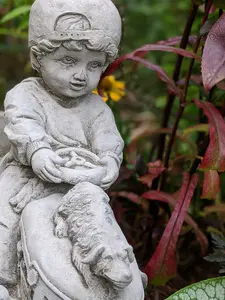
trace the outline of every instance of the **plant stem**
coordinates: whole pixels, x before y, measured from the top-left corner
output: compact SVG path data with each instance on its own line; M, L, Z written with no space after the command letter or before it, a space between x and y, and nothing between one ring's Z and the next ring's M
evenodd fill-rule
M188 43L190 32L197 13L198 7L196 4L193 4L191 8L183 34L182 39L180 44L180 48L185 49ZM174 101L176 96L172 94L169 94L167 98L167 104L164 110L163 118L162 123L162 128L167 128L170 116ZM173 79L176 83L178 81L180 73L183 60L183 56L178 55L177 58L174 71L173 74ZM165 141L166 135L162 134L159 139L158 158L158 159L162 159L164 151L165 145Z
M199 150L198 157L200 156L204 156L205 153L209 143L209 137L207 136L206 135ZM195 158L195 159L189 171L189 172L192 176L196 171L198 168L198 167L201 162L202 161L198 158Z
M191 76L193 67L195 62L195 60L193 59L191 59L187 73L184 86L183 95L183 101L186 102L187 93L188 89ZM196 43L194 49L194 53L198 53L197 52L199 48L201 37L198 37L196 41Z
M169 164L169 160L172 148L176 135L177 130L179 125L180 120L183 114L185 106L182 104L181 104L178 111L177 115L172 131L168 144L167 149L165 156L164 165L167 171ZM158 188L156 189L160 190L164 185L166 177L166 170L162 175L159 181Z
M185 80L184 89L180 99L180 105L172 132L168 144L165 156L164 163L166 170L168 170L169 164L170 155L172 150L172 148L176 135L180 120L183 114L186 103L187 93L191 76L193 67L195 62L195 59L191 59L187 73ZM208 18L208 15L213 1L209 0L207 4L203 19L202 20L201 26L205 23ZM166 172L164 172L161 177L158 186L158 190L160 190L164 185L166 177ZM199 48L201 37L199 36L196 41L194 48L194 53L198 53L197 52Z
M204 156L204 155L206 151L208 146L209 140L208 136L205 136L200 147L199 151L198 156ZM202 25L207 21L209 12L212 4L212 0L209 0L207 3L203 20L202 21ZM189 172L190 174L194 174L198 168L199 165L201 161L199 158L196 158L193 163L191 167ZM208 101L211 101L211 99L213 92L213 88L210 92L209 96ZM198 39L200 44L200 36Z

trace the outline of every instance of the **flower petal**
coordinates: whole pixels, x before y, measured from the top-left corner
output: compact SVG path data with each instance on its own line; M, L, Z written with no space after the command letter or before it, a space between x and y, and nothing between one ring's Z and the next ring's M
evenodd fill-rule
M121 95L116 92L112 91L110 91L109 94L110 98L115 102L117 102L121 99Z
M92 94L95 94L100 96L104 101L105 103L108 99L108 96L106 92L104 91L101 92L104 94L100 95L99 94L97 90L97 89L96 89L92 91Z
M111 82L114 83L116 80L114 75L109 75L111 76L104 77L107 79Z
M122 97L126 95L125 91L121 90L117 90L116 93L117 93Z
M116 80L115 85L116 88L124 90L125 88L125 82L121 81L117 81Z
M108 98L108 94L105 92L104 91L102 96L101 96L105 103L106 101L107 103L109 96Z
M92 94L96 94L99 95L97 89L96 89L92 91Z

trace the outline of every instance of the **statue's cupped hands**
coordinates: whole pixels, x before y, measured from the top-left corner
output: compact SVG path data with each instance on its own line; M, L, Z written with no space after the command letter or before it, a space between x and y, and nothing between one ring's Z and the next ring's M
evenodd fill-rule
M33 154L31 161L32 168L35 174L41 179L48 182L57 183L61 183L62 181L62 174L60 170L59 171L59 166L64 166L65 164L68 160L67 158L63 158L50 149L48 149L42 148L44 149L40 149Z

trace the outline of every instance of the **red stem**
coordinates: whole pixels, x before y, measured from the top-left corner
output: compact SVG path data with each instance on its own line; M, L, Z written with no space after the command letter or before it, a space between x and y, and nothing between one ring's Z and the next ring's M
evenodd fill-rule
M187 93L190 79L195 60L191 59L187 73L185 80L184 88L183 92L183 96L181 96L180 101L180 105L175 122L168 144L166 154L165 153L164 165L166 169L167 170L169 166L169 162L170 156L175 139L177 130L179 125L179 122L183 114L186 102ZM207 4L203 19L202 20L201 26L207 21L209 12L213 1L209 0ZM166 176L166 172L164 172L161 177L160 182L159 180L158 190L160 190L164 184ZM194 49L194 53L197 53L200 43L200 41L201 37L198 37Z
M191 8L187 22L185 27L180 45L180 48L185 49L188 43L190 32L197 13L198 7L196 4L193 4ZM173 105L176 96L173 94L169 94L167 98L167 104L164 110L164 116L162 122L162 128L167 128ZM173 75L173 79L176 83L178 81L180 73L183 60L183 56L178 55L177 58ZM158 158L158 159L162 159L165 147L165 141L166 135L161 135L159 139Z

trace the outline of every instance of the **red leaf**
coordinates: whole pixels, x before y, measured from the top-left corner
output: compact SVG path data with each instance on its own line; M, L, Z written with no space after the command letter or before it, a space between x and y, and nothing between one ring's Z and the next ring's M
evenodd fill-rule
M210 10L209 9L209 14L213 14L216 10L216 5L214 4L212 4Z
M203 188L201 198L210 199L216 199L216 197L220 189L220 178L217 171L213 170L208 170L210 171L204 172L204 177Z
M193 229L196 235L196 237L201 247L201 251L203 256L206 255L208 248L208 239L198 226L196 222L187 214L185 216L185 222L191 226L192 226ZM158 191L147 191L149 192L145 192L141 197L145 198L145 199L162 201L163 202L168 203L172 206L175 207L176 204L175 195L170 195L170 194ZM180 192L179 190L178 193Z
M120 192L111 192L110 195L112 196L116 196L125 198L136 204L140 204L141 203L140 200L141 199L139 195L136 194L131 192L122 191Z
M176 261L176 246L179 234L181 230L184 219L195 189L198 181L198 175L193 175L190 179L190 175L188 173L184 173L183 182L178 200L177 201L173 212L165 230L161 239L151 259L145 268L144 272L147 274L152 284L163 284L176 275L176 268L177 270Z
M148 168L149 166L148 173L148 174L141 177L139 179L142 183L147 185L150 189L152 185L152 181L159 176L160 176L161 173L165 171L165 167L163 166L161 161L160 160L156 160L158 161L152 163L148 163Z
M123 57L115 61L106 71L103 75L102 78L111 74L117 70L122 62L125 60L131 60L136 62L141 63L146 67L156 72L156 73L161 80L167 83L168 89L173 93L179 97L180 93L180 89L177 87L175 83L163 69L163 68L159 66L152 63L151 62L137 56L132 56L126 55L128 56L124 59ZM139 54L141 57L143 53L139 53Z
M210 142L200 166L200 169L205 170L216 170L220 172L225 172L225 122L219 111L214 107L212 103L195 100L196 105L203 110L209 121L209 132Z
M152 51L158 51L173 52L177 54L191 58L199 59L199 58L195 53L185 50L186 49L177 48L165 45L157 44L146 44L132 52L124 55L113 62L107 69L103 75L103 77L107 76L115 72L124 61L129 60L133 60L134 57L143 57L143 53L144 55Z
M178 96L179 96L180 92L180 91L176 86L174 82L161 67L141 58L151 51L157 51L172 52L186 57L198 59L200 58L194 53L183 49L160 44L146 44L132 52L125 55L119 58L112 63L107 69L102 76L102 78L111 74L114 73L125 60L130 60L138 62L142 64L156 72L160 79L167 83L168 85L169 90Z
M139 56L139 53L144 53L146 54L150 52L151 51L157 51L172 52L176 54L183 55L181 56L192 58L199 60L200 58L193 52L188 51L184 49L172 47L170 46L159 44L147 44L137 49L131 53L123 56L125 58L126 56L130 57Z
M180 90L176 85L175 83L163 69L163 68L148 61L142 58L137 57L133 57L132 60L138 62L142 64L146 67L156 72L157 76L163 81L166 82L169 90L170 91L179 97L180 95Z
M124 219L124 215L128 210L128 209L123 207L122 203L121 203L118 201L114 201L112 208L116 219L118 223L121 223Z
M206 40L202 58L202 74L204 87L208 91L216 84L225 78L225 12L213 26L208 35Z

